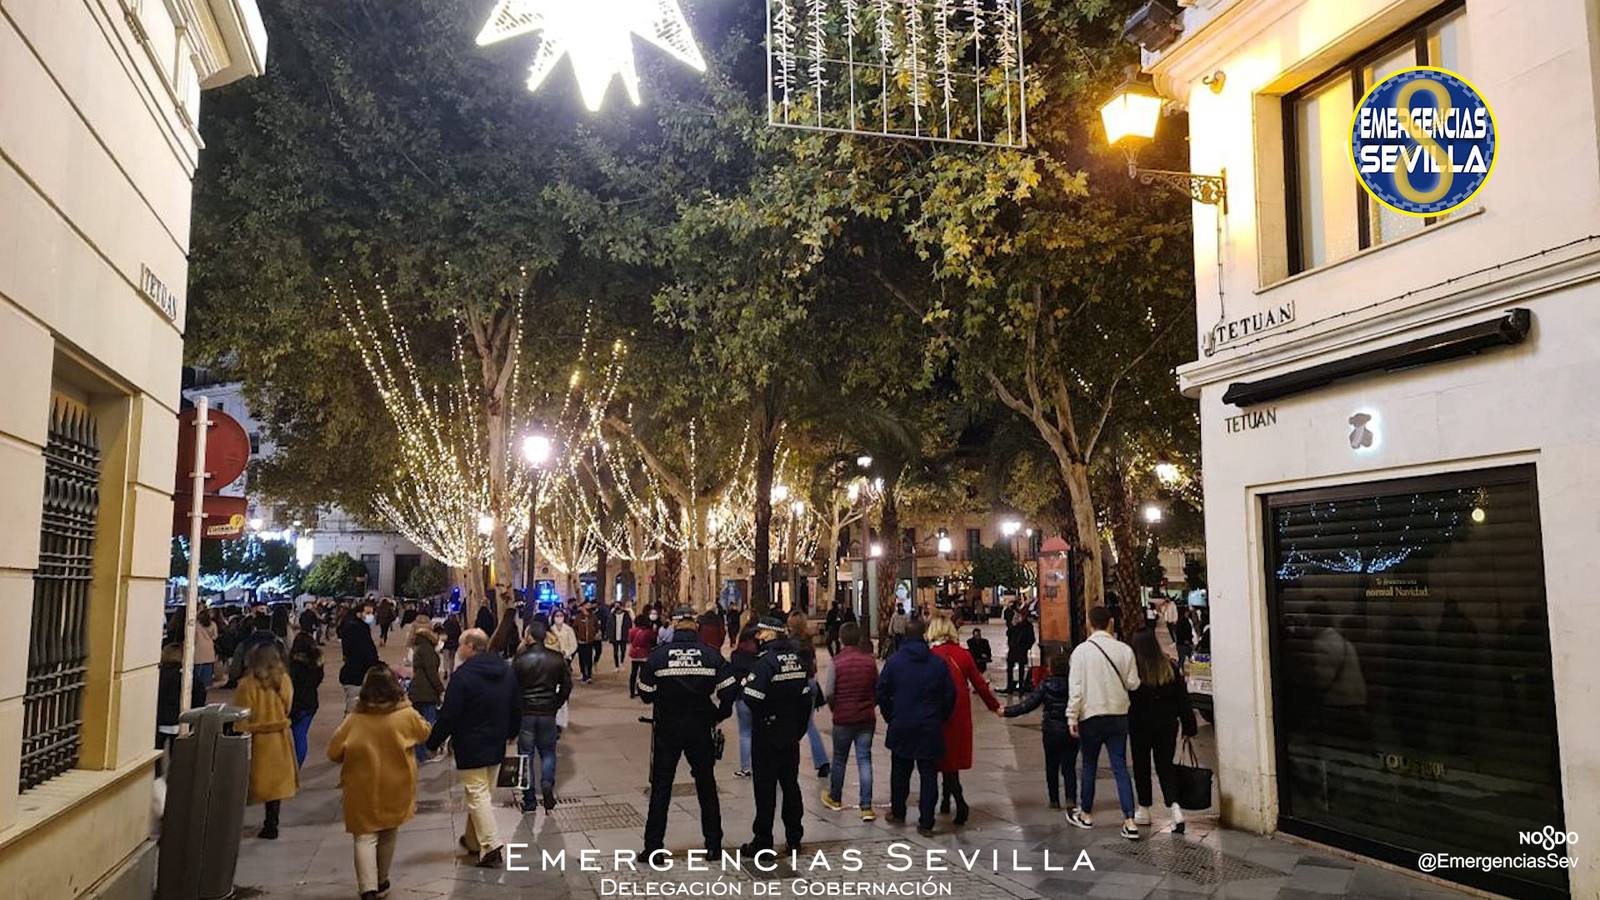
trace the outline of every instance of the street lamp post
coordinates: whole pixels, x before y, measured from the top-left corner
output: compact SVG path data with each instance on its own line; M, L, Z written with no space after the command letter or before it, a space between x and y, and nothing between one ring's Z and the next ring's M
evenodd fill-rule
M522 449L524 457L531 470L531 481L528 528L526 537L524 567L524 586L528 602L536 607L537 601L535 594L537 545L536 540L536 526L542 469L552 456L553 448L551 438L542 434L533 434L524 438Z
M1140 168L1136 162L1138 145L1154 138L1164 102L1147 82L1138 78L1136 72L1130 71L1129 76L1100 109L1108 143L1114 145L1123 144L1128 157L1128 175L1144 185L1160 185L1186 194L1195 202L1218 206L1223 214L1227 214L1226 169L1221 170L1217 176L1180 171ZM1214 92L1220 92L1225 80L1220 72L1205 80Z

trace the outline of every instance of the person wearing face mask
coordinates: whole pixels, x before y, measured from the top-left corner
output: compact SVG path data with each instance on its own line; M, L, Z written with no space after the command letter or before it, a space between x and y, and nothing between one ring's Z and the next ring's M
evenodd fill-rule
M814 665L788 633L787 621L775 615L760 618L756 638L760 653L749 676L742 682L742 696L752 716L752 774L755 808L751 840L740 848L747 858L774 849L774 826L778 813L778 794L782 792L782 820L789 852L800 852L803 838L803 802L798 783L800 756L799 741L806 736L813 707L812 681L815 675Z
M373 604L367 602L352 610L338 629L344 661L340 669L339 680L345 695L345 711L347 715L354 711L368 669L381 662L371 629L376 620Z
M578 653L578 643L575 631L568 623L568 615L566 610L558 608L553 613L548 633L555 636L558 642L561 655L568 665L569 673L571 668L571 663Z
M629 657L630 663L629 698L638 698L638 681L641 670L658 642L657 614L653 608L647 608L634 618L634 625L629 634Z

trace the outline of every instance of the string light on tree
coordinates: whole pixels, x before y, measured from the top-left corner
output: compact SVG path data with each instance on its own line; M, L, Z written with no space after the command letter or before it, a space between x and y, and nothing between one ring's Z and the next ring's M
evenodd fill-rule
M677 0L499 0L476 40L481 47L536 32L540 39L529 74L528 90L536 91L564 56L570 59L584 103L592 111L599 112L612 79L619 76L632 103L640 104L639 81L632 45L632 35L637 35L698 72L707 68Z

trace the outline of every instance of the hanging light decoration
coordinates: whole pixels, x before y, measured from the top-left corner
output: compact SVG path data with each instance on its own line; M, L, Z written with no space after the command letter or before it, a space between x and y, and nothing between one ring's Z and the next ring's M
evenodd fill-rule
M540 37L527 82L528 90L536 91L564 56L570 59L584 103L590 111L599 112L613 77L619 77L632 103L640 104L639 79L633 53L632 35L640 37L696 71L705 71L706 65L677 0L499 0L476 39L480 47L536 32Z

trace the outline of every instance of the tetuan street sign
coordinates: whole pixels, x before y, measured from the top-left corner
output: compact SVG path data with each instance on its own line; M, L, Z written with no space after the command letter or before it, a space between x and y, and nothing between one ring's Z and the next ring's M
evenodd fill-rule
M1202 349L1208 357L1230 344L1295 321L1295 301L1288 301L1279 305L1230 320L1220 321L1202 336Z

